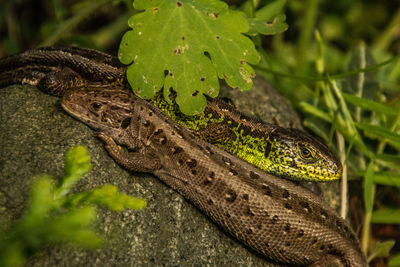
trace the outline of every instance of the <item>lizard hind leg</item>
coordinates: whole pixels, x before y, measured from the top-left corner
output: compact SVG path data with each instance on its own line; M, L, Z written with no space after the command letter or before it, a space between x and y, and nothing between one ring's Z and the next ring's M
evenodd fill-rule
M66 91L70 89L78 87L82 87L84 84L82 77L71 69L67 67L61 70L57 71L52 71L45 74L40 80L37 86L42 91L47 94L55 96L63 96Z
M102 132L97 132L93 134L102 140L106 144L105 147L109 154L117 163L131 171L138 172L151 172L157 170L161 168L161 162L149 148L146 148L143 150L131 152L132 151L125 151L122 146L116 143L113 138Z

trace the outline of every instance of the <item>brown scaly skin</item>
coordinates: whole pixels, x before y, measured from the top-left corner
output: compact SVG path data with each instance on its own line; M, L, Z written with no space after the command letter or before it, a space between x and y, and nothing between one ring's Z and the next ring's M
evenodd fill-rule
M311 136L302 131L291 128L283 128L248 117L234 109L234 107L218 99L209 99L204 113L196 116L187 116L181 113L176 105L170 105L159 94L149 101L165 112L175 121L186 127L203 140L221 147L269 173L294 180L328 181L339 179L343 170L340 163L321 140ZM27 83L38 86L41 90L53 95L63 95L65 91L71 88L80 88L89 86L102 88L115 86L127 88L125 77L126 68L116 58L98 51L78 48L53 48L49 47L28 51L21 54L0 59L0 87L15 83Z
M84 90L71 90L62 98L62 106L67 113L98 131L96 135L105 142L106 148L115 161L130 170L153 173L195 205L225 230L254 250L278 262L288 264L322 266L367 266L366 260L361 251L358 240L351 227L317 196L288 180L280 179L261 170L231 154L198 138L173 120L162 111L148 102L140 99L122 89L114 88L112 96L113 102L103 102L111 96L109 89L88 88ZM124 146L130 149L125 151Z
M112 58L99 52L78 51L68 50L47 49L29 53L28 57L7 58L0 61L0 87L7 84L24 82L39 85L44 91L63 95L62 106L70 114L98 131L97 136L103 140L111 156L121 165L133 171L151 172L184 196L224 229L252 249L276 261L288 264L321 266L335 263L339 266L366 266L366 260L359 248L359 242L347 222L342 219L318 197L307 190L286 180L280 179L261 170L233 155L198 138L193 134L208 136L206 131L190 132L167 116L162 110L134 96L123 84L123 68L111 65ZM70 83L65 86L60 78L70 77ZM280 142L286 139L285 132L279 132ZM75 87L76 90L63 91L69 86ZM110 75L101 77L107 70L111 70ZM83 68L79 74L75 73L78 68ZM121 145L128 147L128 151L122 149ZM230 111L225 108L220 108L223 112ZM50 75L45 74L49 72L55 72ZM51 59L47 58L50 51Z

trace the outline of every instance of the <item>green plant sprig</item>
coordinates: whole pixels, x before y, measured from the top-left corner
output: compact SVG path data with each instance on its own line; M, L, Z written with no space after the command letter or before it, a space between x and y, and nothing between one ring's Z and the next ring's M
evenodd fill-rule
M82 146L77 146L66 151L64 174L58 187L54 178L48 175L40 175L34 178L29 201L22 218L9 229L0 229L0 266L22 266L28 257L51 244L73 244L87 249L99 247L102 243L101 237L93 228L97 216L95 206L100 205L115 211L130 209L139 210L145 207L146 203L144 200L135 198L119 192L115 186L107 184L99 188L79 193L71 193L72 187L87 173L91 170L90 158L86 148Z

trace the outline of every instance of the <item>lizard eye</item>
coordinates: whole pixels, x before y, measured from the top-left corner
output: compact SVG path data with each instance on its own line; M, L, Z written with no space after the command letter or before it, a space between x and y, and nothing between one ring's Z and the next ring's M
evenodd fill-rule
M98 109L102 106L101 105L99 102L94 102L92 105L93 108L97 110Z
M298 147L300 148L300 152L302 157L306 159L308 159L312 158L313 155L312 154L311 150L303 146Z

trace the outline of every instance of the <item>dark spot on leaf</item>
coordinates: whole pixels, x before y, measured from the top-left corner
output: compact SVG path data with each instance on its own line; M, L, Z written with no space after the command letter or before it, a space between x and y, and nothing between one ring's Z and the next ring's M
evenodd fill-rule
M193 98L194 97L198 95L199 93L199 92L197 89L196 91L192 93Z
M153 9L154 12L158 12L159 9L157 7Z
M169 72L168 70L164 70L164 75L167 76Z
M205 81L205 77L201 77L202 78L200 79L203 83Z
M246 64L246 60L242 59L241 61L240 59L240 64L245 65Z
M169 76L173 77L173 73L171 72L169 72Z
M176 48L175 50L174 48L174 53L177 54L181 54L181 52L180 48Z
M177 4L178 7L181 7L182 5L182 3L178 1Z
M181 39L184 40L185 40L185 36L182 36Z
M217 34L216 39L220 39L220 35L219 37Z

